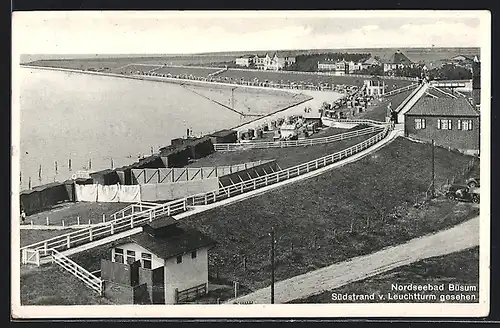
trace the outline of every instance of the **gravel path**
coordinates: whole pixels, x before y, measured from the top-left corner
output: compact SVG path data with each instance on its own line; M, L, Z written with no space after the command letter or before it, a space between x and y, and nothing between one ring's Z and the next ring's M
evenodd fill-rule
M352 282L364 279L423 259L452 253L479 245L479 216L449 229L438 232L434 234L413 239L406 243L385 249L369 255L358 257L282 281L275 283L275 303L285 303L296 299L303 298L337 288ZM228 302L229 303L252 303L259 304L270 303L270 287L266 287Z

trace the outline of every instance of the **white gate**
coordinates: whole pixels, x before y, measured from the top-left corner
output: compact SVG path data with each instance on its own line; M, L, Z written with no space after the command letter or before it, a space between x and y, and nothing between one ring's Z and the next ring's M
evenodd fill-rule
M39 250L26 249L22 249L22 263L25 264L34 264L38 266L40 266L40 255Z

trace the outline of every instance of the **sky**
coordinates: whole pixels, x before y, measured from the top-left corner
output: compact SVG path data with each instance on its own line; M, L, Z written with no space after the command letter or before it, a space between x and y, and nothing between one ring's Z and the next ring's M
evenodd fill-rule
M190 11L152 12L98 12L17 12L13 14L13 46L18 53L31 54L122 54L126 53L147 54L174 54L207 52L297 49L396 47L479 47L489 15L486 11L391 11L296 11L194 12Z

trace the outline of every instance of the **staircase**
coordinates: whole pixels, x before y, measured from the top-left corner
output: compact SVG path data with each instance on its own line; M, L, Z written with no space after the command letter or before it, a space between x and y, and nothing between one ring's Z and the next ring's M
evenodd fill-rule
M429 87L429 83L423 83L408 97L405 100L398 108L396 111L397 111L398 115L398 123L400 123L404 122L404 114L410 110L415 104L427 91Z
M418 86L418 84L416 83L414 83L408 86L393 90L389 92L384 93L383 96L383 97L387 97L403 92L410 90Z

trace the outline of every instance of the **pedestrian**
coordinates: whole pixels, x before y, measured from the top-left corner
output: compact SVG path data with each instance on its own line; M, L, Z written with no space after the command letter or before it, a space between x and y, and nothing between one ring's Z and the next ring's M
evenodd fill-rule
M21 223L24 224L26 219L26 212L25 214L24 209L21 209Z

